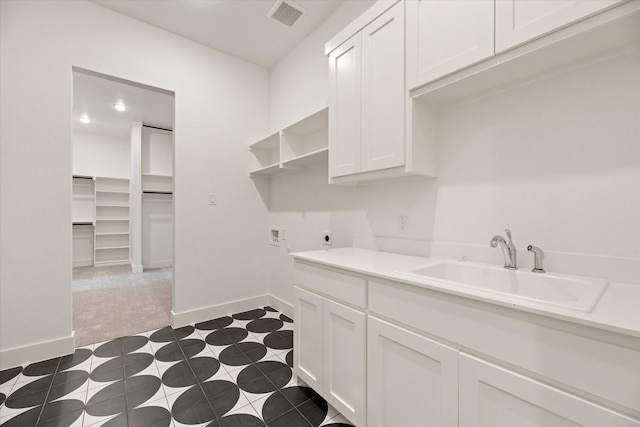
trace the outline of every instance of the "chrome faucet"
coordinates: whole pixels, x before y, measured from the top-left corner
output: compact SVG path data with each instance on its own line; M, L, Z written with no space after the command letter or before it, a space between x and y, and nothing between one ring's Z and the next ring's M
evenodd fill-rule
M492 238L490 242L490 246L495 249L499 244L503 253L504 259L504 268L507 269L513 270L517 269L517 249L512 241L510 229L505 229L505 232L509 240L507 244L506 240L501 236L497 235Z
M542 264L542 260L544 259L544 253L541 249L537 247L532 245L528 245L526 250L533 252L534 254L534 267L531 272L538 273L545 273L545 269L544 271Z

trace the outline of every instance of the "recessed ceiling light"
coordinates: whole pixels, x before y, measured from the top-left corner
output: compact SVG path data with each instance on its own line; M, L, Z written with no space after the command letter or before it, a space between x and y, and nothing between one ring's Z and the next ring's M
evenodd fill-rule
M80 118L80 120L81 122L86 124L90 123L90 119L87 114L83 114Z
M125 111L127 109L125 105L121 102L119 102L114 105L114 108L119 111Z

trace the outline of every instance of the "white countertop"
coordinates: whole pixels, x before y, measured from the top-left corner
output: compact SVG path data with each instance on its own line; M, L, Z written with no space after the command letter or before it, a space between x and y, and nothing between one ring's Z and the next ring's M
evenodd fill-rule
M461 287L451 287L406 276L396 272L442 260L355 248L339 248L335 249L295 253L291 254L295 259L317 263L354 272L382 278L476 300L589 326L633 336L640 337L640 285L610 282L592 311L588 313L554 306L547 306L540 303L531 303L525 300L514 302L512 297L496 295Z

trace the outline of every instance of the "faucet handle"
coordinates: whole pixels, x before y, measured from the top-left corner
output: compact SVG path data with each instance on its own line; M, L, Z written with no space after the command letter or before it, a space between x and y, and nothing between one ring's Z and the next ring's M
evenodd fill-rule
M510 229L505 229L505 233L508 239L508 246L510 250L515 252L516 247L512 240L512 237ZM514 257L515 255L515 253L514 252Z
M510 243L512 242L512 238L510 229L505 229L505 233L508 238Z

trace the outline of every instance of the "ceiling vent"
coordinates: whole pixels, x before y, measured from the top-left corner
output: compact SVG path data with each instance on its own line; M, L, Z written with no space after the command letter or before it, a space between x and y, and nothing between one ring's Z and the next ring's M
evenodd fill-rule
M301 17L304 12L303 7L293 0L277 0L267 15L282 24L290 27Z

